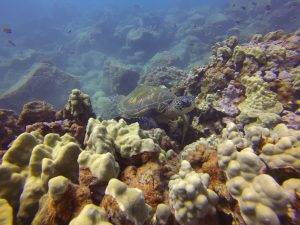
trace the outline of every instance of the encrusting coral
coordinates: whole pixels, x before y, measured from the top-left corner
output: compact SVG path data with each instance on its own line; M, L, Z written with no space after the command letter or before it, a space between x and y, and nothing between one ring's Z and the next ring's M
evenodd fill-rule
M254 76L250 77L246 76L242 78L242 83L246 88L246 98L243 102L238 105L238 107L241 112L237 119L244 124L257 121L263 124L264 126L269 127L277 123L281 120L279 115L283 109L282 104L278 100L275 93L272 92L267 89L267 83L262 80L259 76Z

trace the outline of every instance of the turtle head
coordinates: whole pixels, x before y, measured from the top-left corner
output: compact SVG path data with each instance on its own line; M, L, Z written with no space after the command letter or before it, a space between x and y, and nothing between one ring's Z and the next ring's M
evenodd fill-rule
M192 96L179 96L181 97L176 97L170 104L168 108L169 113L174 115L179 116L183 115L193 110L195 106L194 105L194 99L196 99Z

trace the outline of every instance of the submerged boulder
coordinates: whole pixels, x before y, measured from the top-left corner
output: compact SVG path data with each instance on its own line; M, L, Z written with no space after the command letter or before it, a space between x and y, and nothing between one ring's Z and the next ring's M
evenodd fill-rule
M30 101L42 100L47 102L53 105L58 108L63 106L68 96L69 91L80 86L79 82L71 75L60 70L55 66L49 63L39 63L33 66L33 67L27 75L4 94L0 98L0 108L6 108L11 109L17 111L21 111L23 105Z

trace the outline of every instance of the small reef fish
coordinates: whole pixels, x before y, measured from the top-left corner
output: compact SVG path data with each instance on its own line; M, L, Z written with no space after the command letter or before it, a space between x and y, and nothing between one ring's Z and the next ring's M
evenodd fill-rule
M265 10L270 11L271 9L271 5L266 5L265 8Z
M9 34L13 33L12 32L12 29L8 27L3 27L2 30L2 32Z
M8 40L8 42L11 46L16 47L16 45L12 40Z

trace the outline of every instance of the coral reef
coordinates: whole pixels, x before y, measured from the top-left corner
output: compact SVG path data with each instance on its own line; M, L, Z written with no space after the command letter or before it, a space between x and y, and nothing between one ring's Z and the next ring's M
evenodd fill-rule
M21 98L16 109L21 112L19 116L9 110L0 110L0 142L2 151L0 170L0 224L21 225L55 225L68 224L107 225L111 224L132 225L195 225L202 224L217 225L244 224L248 225L267 224L277 225L282 224L290 225L299 223L300 173L299 88L299 32L287 34L280 30L263 35L255 34L249 43L240 44L235 35L214 44L209 64L203 67L196 66L189 73L171 66L176 60L166 52L163 58L167 61L155 68L158 63L154 57L152 66L145 71L146 76L140 79L138 71L124 64L111 60L105 62L105 73L101 77L106 83L107 91L100 90L93 97L98 100L112 94L125 94L139 82L167 86L177 95L195 95L196 109L188 114L190 124L186 142L179 144L167 135L168 129L177 132L180 128L182 120L174 121L175 125L146 130L142 129L139 123L119 118L115 120L96 119L89 96L78 89L64 89L51 87L55 79L71 79L69 88L75 80L49 63L42 63L31 74L32 91L36 90L35 83L40 76L48 77L51 85L46 84L60 95L72 90L65 104L59 104L61 110L56 112L49 98L41 99L49 102ZM102 39L104 30L120 44L125 37L126 51L145 57L141 61L153 54L152 49L142 53L141 43L157 43L163 33L155 24L155 17L144 18L140 27L119 27L111 16L100 22L95 30L87 30L86 35L93 37L90 44ZM193 11L188 23L207 22L208 32L203 38L193 36L204 32L196 26L180 28L175 38L188 34L187 42L198 40L221 33L220 25L230 27L233 20L220 13L216 18ZM186 58L197 57L197 49ZM133 83L131 87L123 83L124 79ZM117 27L118 33L111 32ZM109 28L109 21L114 22Z

